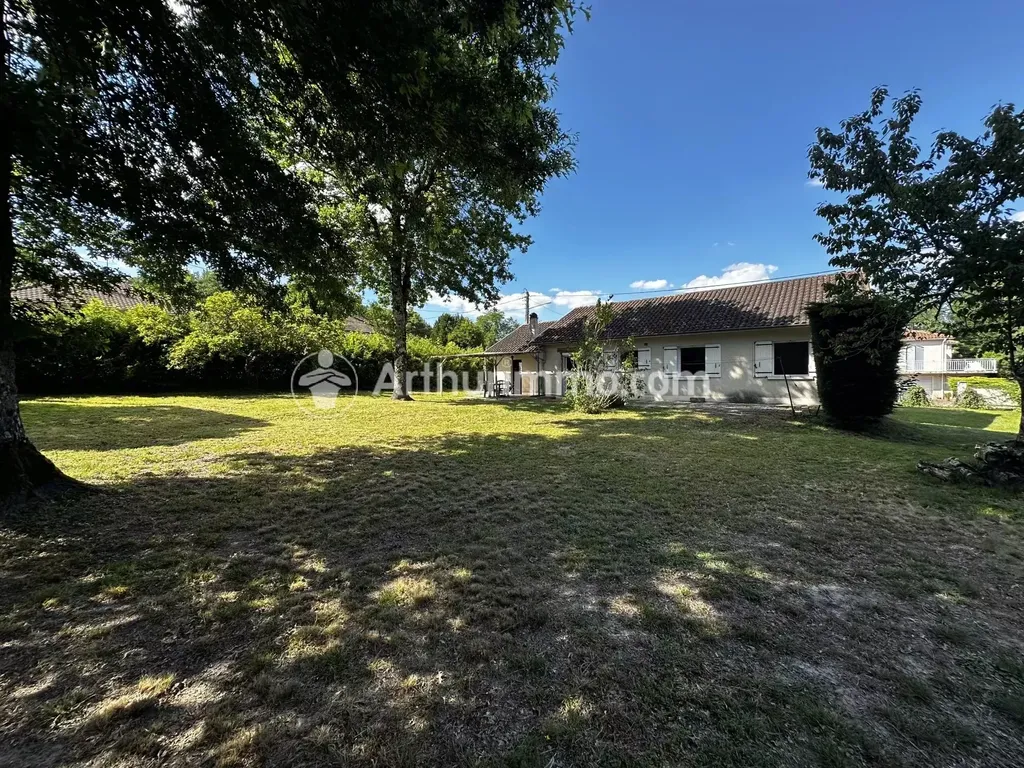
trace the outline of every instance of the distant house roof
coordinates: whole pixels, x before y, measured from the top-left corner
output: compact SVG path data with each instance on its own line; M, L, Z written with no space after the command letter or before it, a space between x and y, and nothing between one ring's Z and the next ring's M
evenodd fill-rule
M834 274L704 290L668 296L611 303L617 313L605 333L606 338L619 338L676 335L810 325L806 310L807 304L825 300L825 287ZM585 321L594 314L594 306L576 308L546 329L536 341L542 343L578 342L583 339Z
M917 329L907 329L904 334L904 339L917 341L932 340L952 340L953 337L941 333Z
M530 352L533 341L553 325L554 321L549 322L538 322L536 326L536 334L532 333L529 324L522 324L512 332L496 342L485 350L485 354L511 354Z
M374 332L370 323L361 316L354 315L346 318L345 321L345 330L351 332L356 332L370 334Z
M129 283L124 283L107 292L91 290L79 290L68 296L66 302L72 306L80 306L96 298L117 309L125 310L138 305L155 303L143 294L137 292ZM51 292L44 286L32 286L13 290L12 297L15 302L51 305L55 303ZM346 318L344 322L346 331L371 334L374 328L361 316L353 315Z
M98 299L115 308L124 310L141 304L152 303L126 283L122 283L108 292L103 292L92 290L77 290L67 296L68 303L75 305L80 305L94 299ZM47 287L38 285L16 289L12 291L12 299L17 302L51 305L55 303L52 293Z

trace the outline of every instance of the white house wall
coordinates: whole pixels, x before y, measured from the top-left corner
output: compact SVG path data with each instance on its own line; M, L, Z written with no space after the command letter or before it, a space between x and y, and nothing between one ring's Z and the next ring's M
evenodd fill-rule
M909 371L918 370L930 372L940 372L946 370L946 360L952 357L953 344L939 340L923 340L919 341L909 340L904 341L903 357ZM921 347L923 355L921 368L915 369L913 367L918 359L915 347Z
M711 334L659 337L639 337L634 340L636 349L651 349L651 372L662 372L668 378L674 375L665 373L666 348L711 345L721 345L721 376L707 378L707 387L698 381L693 396L704 397L710 400L726 400L731 394L743 391L757 393L768 403L788 403L787 382L780 377L754 377L754 346L756 342L775 342L810 341L809 327L795 327L755 331L726 332ZM554 380L556 388L551 394L561 394L562 352L571 352L571 345L545 345L543 349L544 371ZM818 404L816 381L812 372L809 376L789 378L789 390L795 403L801 405ZM688 401L691 395L682 380L677 394L645 395L646 399L661 401Z

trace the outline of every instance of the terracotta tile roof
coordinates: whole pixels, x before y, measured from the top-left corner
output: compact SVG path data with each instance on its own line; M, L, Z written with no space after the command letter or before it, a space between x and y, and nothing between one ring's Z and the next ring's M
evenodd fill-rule
M833 275L811 277L697 291L668 296L611 303L617 313L607 331L606 338L618 338L688 334L808 325L809 321L805 309L808 304L824 300L824 287ZM537 342L542 343L576 342L582 339L584 323L593 313L594 307L581 307L573 310L546 330Z
M98 299L115 308L124 310L141 304L152 303L143 296L133 290L129 284L125 283L114 288L109 292L103 292L92 290L79 290L66 297L66 301L69 305L76 306L84 304L93 299ZM38 285L12 290L12 299L17 302L51 305L55 303L50 290L44 286Z
M347 317L344 322L346 331L351 332L356 332L369 334L373 333L373 329L369 322L357 315L352 315L354 316Z
M538 337L554 324L554 322L538 322L536 336L532 335L528 324L523 324L511 333L496 342L485 350L487 353L510 354L526 352L530 350L533 340Z
M903 338L907 340L923 341L924 340L941 340L943 339L952 340L953 337L941 333L917 329L907 329L904 334Z

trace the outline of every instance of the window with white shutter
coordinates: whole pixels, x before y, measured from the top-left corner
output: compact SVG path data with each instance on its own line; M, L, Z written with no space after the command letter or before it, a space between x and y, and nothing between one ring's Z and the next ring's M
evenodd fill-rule
M651 367L651 349L637 349L636 368L639 370L649 370Z
M666 374L675 374L678 370L678 349L674 346L663 348L663 367Z
M722 365L721 354L721 345L705 345L705 371L709 377L720 377Z
M756 342L754 346L754 377L767 377L773 374L774 368L774 344L771 342Z

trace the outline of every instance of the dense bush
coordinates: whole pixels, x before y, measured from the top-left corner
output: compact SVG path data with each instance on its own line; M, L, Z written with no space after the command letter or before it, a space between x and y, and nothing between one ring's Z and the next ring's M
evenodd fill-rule
M991 377L952 377L949 381L951 389L956 393L960 383L965 383L969 388L998 390L1004 393L1019 406L1021 405L1021 387L1016 381L1010 379Z
M917 407L922 407L930 405L931 403L925 389L919 385L913 385L904 392L900 400L900 404L904 406Z
M843 428L860 429L870 426L892 412L897 399L899 387L898 361L902 352L902 335L908 318L905 312L893 302L880 295L863 293L857 295L838 297L808 307L820 402L828 418Z
M958 407L969 409L983 409L987 407L986 401L976 389L968 387L956 395L956 403Z
M383 367L392 360L392 341L383 335L346 332L343 320L331 320L300 307L271 312L247 304L228 291L211 295L195 311L180 315L150 304L121 311L94 300L75 313L49 313L40 318L18 343L18 387L25 393L57 393L221 389L253 387L287 390L294 367L303 357L325 348L348 359L355 367L362 391L372 389ZM421 370L432 356L465 352L454 345L440 346L422 337L409 337L410 370ZM446 360L445 370L476 372L481 364L472 358Z

